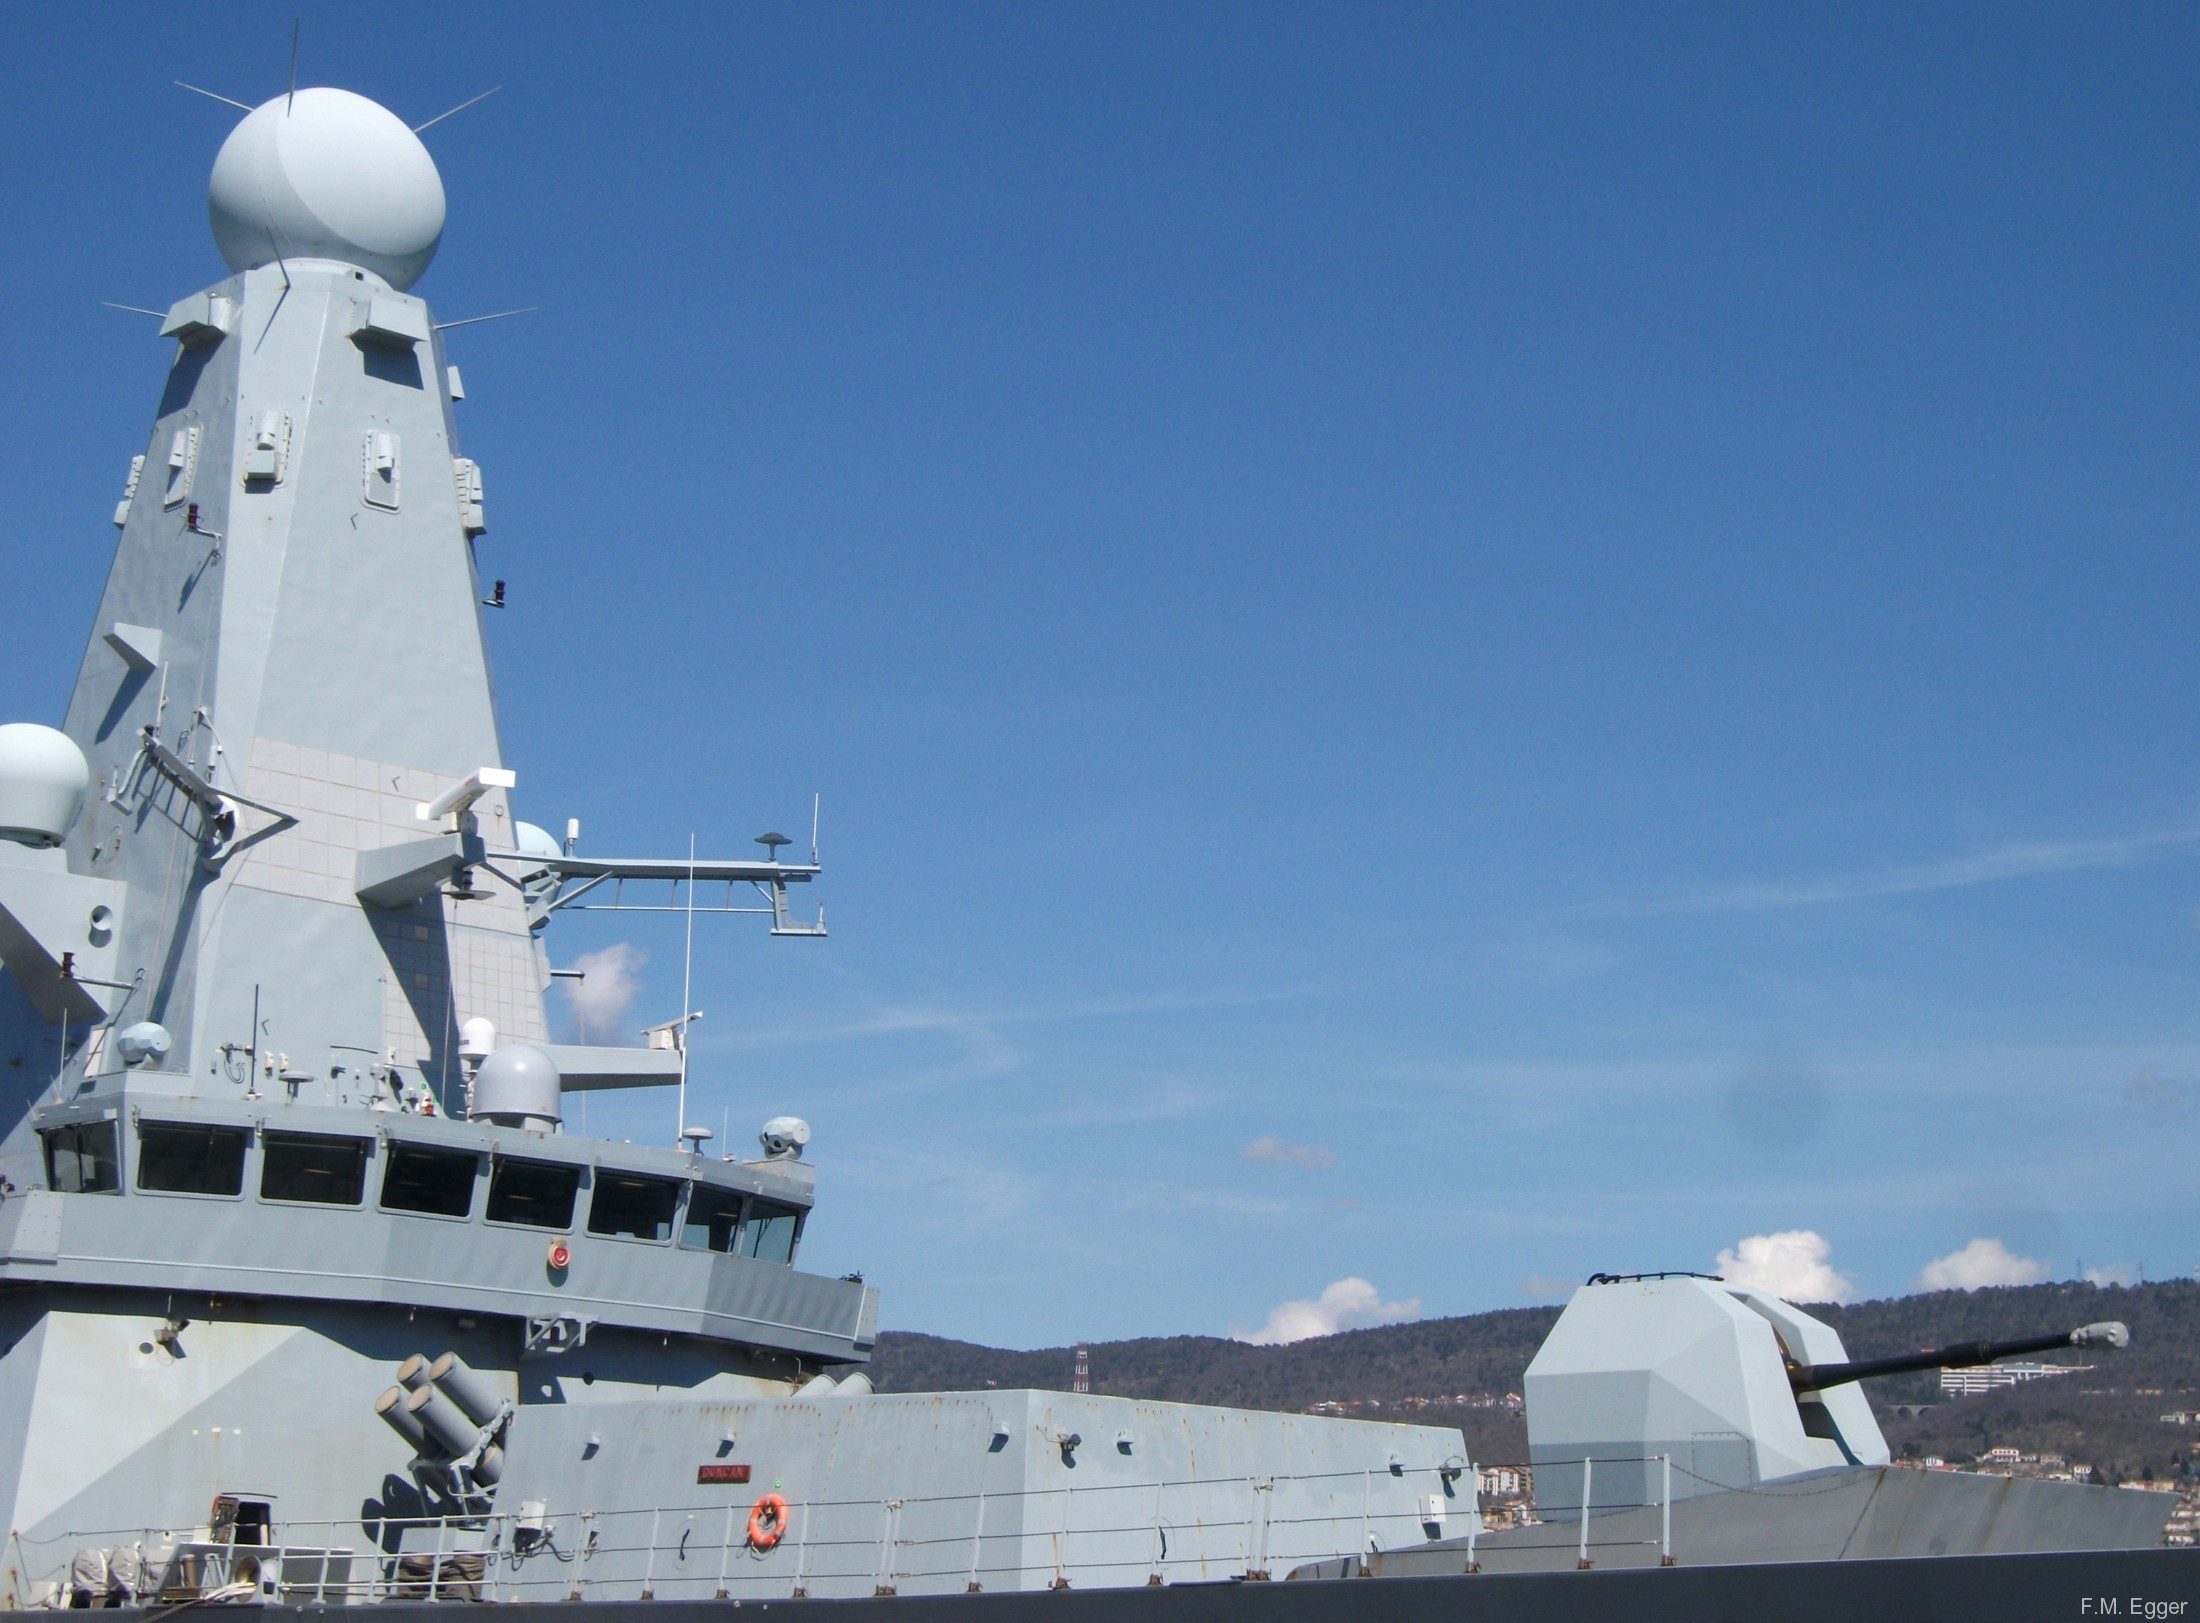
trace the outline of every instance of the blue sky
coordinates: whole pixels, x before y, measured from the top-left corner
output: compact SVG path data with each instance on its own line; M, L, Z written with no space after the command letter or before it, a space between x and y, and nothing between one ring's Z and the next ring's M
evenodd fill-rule
M530 304L541 313L455 333L464 445L488 479L486 567L514 604L488 623L521 812L606 854L740 853L823 798L829 942L768 941L752 919L698 927L695 1117L741 1141L782 1110L811 1119L821 1198L804 1261L881 1283L887 1324L1016 1345L1516 1306L1588 1274L1777 1254L1854 1294L1897 1293L1978 1239L1987 1277L2188 1271L2200 1076L2200 826L2193 525L2200 18L2173 7L858 7L649 9L170 5L14 14L7 209L9 575L35 606L0 646L6 719L57 720L112 547L107 516L157 397L168 346L99 299L160 307L218 277L203 182L233 112L169 87L179 77L249 102L276 92L302 14L302 81L359 89L417 122L495 83L502 94L428 133L452 202L442 254L418 288L444 321ZM559 925L553 956L643 955L622 1030L678 1012L678 928L603 915ZM669 1099L593 1100L595 1131L669 1138Z

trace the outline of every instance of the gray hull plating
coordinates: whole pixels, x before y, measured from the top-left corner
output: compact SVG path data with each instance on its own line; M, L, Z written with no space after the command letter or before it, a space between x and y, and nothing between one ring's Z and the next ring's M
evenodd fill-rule
M1482 1623L1856 1623L1860 1618L1893 1623L2052 1623L2103 1617L2166 1623L2200 1614L2200 1560L2189 1552L2153 1550L1790 1565L1574 1572L1561 1575L1454 1575L1337 1582L1245 1583L1007 1595L785 1601L744 1606L744 1614L775 1613L786 1623ZM610 1605L599 1615L621 1623L724 1623L727 1604L656 1602L643 1606ZM512 1623L555 1623L568 1612L525 1604L498 1612ZM425 1606L398 1604L377 1611L391 1623L427 1623L440 1614Z

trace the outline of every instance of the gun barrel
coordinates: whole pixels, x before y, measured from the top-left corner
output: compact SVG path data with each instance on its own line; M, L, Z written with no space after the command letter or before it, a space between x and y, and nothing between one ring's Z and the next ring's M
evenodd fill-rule
M2067 1347L2127 1346L2129 1333L2121 1323L2087 1325L2073 1331L1994 1342L1978 1341L1876 1359L1817 1365L1789 1363L1788 1372L1792 1388L1798 1392L1815 1391L1860 1380L1930 1369L1973 1367L2003 1358Z

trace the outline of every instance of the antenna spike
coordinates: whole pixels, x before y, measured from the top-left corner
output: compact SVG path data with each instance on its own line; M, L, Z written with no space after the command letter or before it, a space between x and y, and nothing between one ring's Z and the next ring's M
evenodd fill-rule
M173 81L177 86L249 113L254 110L250 105L183 81Z
M293 37L290 56L289 85L286 102L285 117L289 116L294 106L297 78L298 51L301 19L294 17Z
M101 305L108 308L164 319L166 313L141 307L102 300Z
M503 87L499 85L481 93L457 105L419 125L412 127L412 132L417 135L428 128L460 112L497 93Z
M523 307L496 313L435 324L434 330L439 331L485 322L538 311L541 307Z
M813 822L811 846L811 863L813 867L819 865L819 822L821 806L821 792L813 792Z

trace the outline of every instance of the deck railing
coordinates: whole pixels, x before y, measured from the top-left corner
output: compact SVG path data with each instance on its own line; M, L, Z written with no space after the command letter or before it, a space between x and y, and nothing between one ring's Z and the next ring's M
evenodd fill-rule
M151 1602L256 1595L294 1603L353 1604L395 1599L490 1601L634 1598L768 1598L1021 1588L1112 1587L1279 1577L1304 1562L1394 1549L1465 1531L1469 1564L1480 1521L1471 1474L1430 1468L1411 1471L1412 1508L1400 1509L1407 1472L1381 1469L876 1498L789 1500L778 1538L750 1536L750 1502L675 1505L643 1510L497 1511L492 1513L321 1522L279 1519L270 1545L212 1543L190 1530L143 1528L9 1537L5 1604L38 1605L73 1588ZM1458 1515L1424 1523L1431 1498Z

